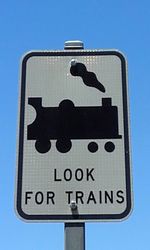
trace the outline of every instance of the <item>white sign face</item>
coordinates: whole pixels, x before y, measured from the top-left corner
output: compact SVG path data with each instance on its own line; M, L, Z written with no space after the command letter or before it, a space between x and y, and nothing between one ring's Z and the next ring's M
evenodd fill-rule
M107 220L120 220L126 217L130 212L131 208L130 151L129 146L128 103L126 77L126 63L124 57L117 51L52 51L50 52L31 52L24 57L22 64L22 71L20 105L19 147L18 154L17 191L16 203L17 211L20 216L26 220L39 221L84 221Z

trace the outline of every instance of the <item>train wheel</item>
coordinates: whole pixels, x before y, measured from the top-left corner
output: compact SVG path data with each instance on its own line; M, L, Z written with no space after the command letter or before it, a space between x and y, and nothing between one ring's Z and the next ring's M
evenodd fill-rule
M60 139L62 140L57 140L56 145L57 150L62 153L67 153L69 150L70 152L70 150L72 146L71 140L67 139Z
M41 153L46 153L50 150L51 146L51 142L50 141L46 141L42 140L44 141L40 140L37 140L35 143L35 147L38 152Z
M88 145L88 149L91 153L95 153L98 149L98 144L95 142L90 142Z
M115 150L115 146L113 142L110 141L106 143L104 147L106 151L110 153L114 151Z

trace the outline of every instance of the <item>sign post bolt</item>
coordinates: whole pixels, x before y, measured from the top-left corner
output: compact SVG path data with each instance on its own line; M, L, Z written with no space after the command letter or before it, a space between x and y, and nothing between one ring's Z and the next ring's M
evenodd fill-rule
M75 201L71 201L70 206L71 210L76 210L77 209L77 205Z

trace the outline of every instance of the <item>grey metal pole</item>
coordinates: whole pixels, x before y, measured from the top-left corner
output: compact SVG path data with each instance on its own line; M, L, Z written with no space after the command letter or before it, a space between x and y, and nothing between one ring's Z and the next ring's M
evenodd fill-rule
M65 234L65 250L85 250L85 223L65 223L65 228L64 226ZM77 40L75 41L66 41L64 47L65 50L70 50L68 49L75 50L84 49L84 45L82 41ZM75 211L77 210L76 205L74 201L72 201L71 204L71 209Z
M65 250L85 250L85 223L65 223Z
M73 40L75 41L66 41L64 45L64 49L67 50L71 50L69 49L73 50L77 50L84 49L84 43L83 42L78 40Z

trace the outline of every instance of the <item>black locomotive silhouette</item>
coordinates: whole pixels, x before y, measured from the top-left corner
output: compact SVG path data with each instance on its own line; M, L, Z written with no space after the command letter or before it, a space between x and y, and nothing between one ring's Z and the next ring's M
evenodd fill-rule
M35 121L27 127L27 140L35 140L35 146L36 150L40 153L45 153L49 151L51 147L51 140L56 140L56 147L59 152L64 153L68 152L72 146L72 140L83 140L88 139L92 140L101 139L118 139L122 137L119 133L118 128L118 110L117 106L112 106L111 102L111 98L102 98L102 106L75 106L73 102L67 99L60 102L59 107L42 107L42 97L29 97L28 100L28 104L32 105L35 109L37 114ZM91 141L88 145L88 150L93 153L98 150L98 145L95 141ZM107 141L104 147L107 152L112 152L115 148L115 144L111 141Z

